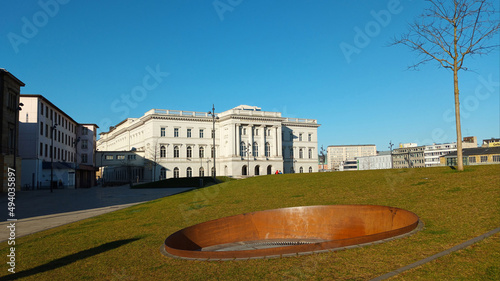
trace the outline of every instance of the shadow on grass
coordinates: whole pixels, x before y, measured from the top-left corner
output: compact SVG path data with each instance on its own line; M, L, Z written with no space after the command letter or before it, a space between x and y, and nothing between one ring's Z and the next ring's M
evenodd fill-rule
M132 242L139 240L141 238L133 238L127 239L119 240L103 244L99 246L70 255L60 258L34 268L15 273L5 276L1 277L0 280L15 280L20 278L24 278L30 276L59 268L68 265L77 261L85 259L111 250L115 249Z

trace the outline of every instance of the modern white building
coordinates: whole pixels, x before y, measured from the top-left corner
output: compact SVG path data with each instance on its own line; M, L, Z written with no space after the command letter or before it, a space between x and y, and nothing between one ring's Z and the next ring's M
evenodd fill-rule
M440 157L451 153L457 151L457 142L452 142L454 143L434 144L425 146L424 156L425 158L425 167L439 166L443 165L440 161ZM474 135L470 137L465 137L462 142L462 146L465 150L465 148L477 148L477 139Z
M327 150L328 164L328 168L331 170L339 170L345 161L354 160L359 157L372 156L377 155L376 146L372 144L366 145L334 145L328 146Z
M358 169L361 170L365 170L386 169L391 169L392 167L392 159L391 152L389 151L383 151L385 152L381 152L377 155L371 156L359 157L357 158L358 162Z
M139 118L129 118L110 128L109 132L101 133L97 147L98 151L133 151L144 152L144 158L155 165L145 166L142 181L154 180L176 177L212 176L214 163L212 155L213 139L211 133L215 125L215 166L217 175L235 177L272 174L279 170L285 173L309 173L318 171L317 129L320 125L313 119L283 118L280 112L269 112L255 106L241 105L232 109L216 114L215 119L208 112L200 112L173 110L151 109Z
M95 157L97 124L80 124L51 102L41 95L20 95L20 101L24 105L19 117L19 155L22 159L23 171L21 181L22 187L27 189L50 188L51 178L53 186L58 188L71 187L92 187L95 182Z

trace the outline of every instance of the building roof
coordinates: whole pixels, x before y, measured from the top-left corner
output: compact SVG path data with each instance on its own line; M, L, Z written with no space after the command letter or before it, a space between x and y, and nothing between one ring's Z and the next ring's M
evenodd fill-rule
M93 125L97 127L97 128L99 127L95 124L84 123L80 123L76 121L62 110L55 105L50 101L42 95L34 94L21 94L20 97L21 98L25 97L30 98L28 97L34 98L38 98L48 105L49 105L58 111L68 119L79 125Z
M8 76L17 82L23 87L25 86L25 84L12 74L10 72L3 68L0 68L0 75L6 75Z
M366 146L375 146L375 144L362 144L360 145L330 145L327 147L351 147Z
M467 148L462 150L463 156L483 155L494 154L500 154L500 147L481 147L477 148ZM446 157L453 157L457 155L457 151L455 151L443 156Z

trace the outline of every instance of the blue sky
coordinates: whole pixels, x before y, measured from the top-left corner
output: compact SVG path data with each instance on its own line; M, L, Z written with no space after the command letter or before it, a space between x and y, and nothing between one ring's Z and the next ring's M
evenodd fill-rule
M4 2L0 13L0 67L8 70L25 83L22 94L42 94L78 122L99 124L102 131L128 117L139 117L152 108L209 111L213 102L218 113L242 104L255 105L267 111L279 111L286 117L317 119L321 126L318 130L319 146L346 144L376 144L378 150L388 150L388 143L413 142L424 144L456 141L453 113L453 83L452 73L430 62L418 71L407 70L407 66L418 61L418 57L403 46L387 47L392 38L404 32L408 25L425 7L425 2L408 0L360 1L302 1L224 0L196 1L182 0L154 1L10 0ZM500 136L500 56L497 50L488 56L470 58L465 64L474 71L461 72L459 78L462 102L462 131L464 136L475 135L479 140ZM349 45L357 48L357 52L348 54L340 47ZM364 42L357 35L359 30L366 32L368 27L369 34Z

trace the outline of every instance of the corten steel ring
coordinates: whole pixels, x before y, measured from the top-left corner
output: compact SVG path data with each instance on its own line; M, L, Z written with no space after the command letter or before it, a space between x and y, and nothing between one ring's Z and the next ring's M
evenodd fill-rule
M162 252L166 255L176 257L192 259L213 260L238 259L289 256L304 253L327 251L354 245L370 243L405 234L416 229L419 223L419 216L407 210L392 207L372 205L326 205L324 206L311 206L295 207L261 211L231 216L205 222L185 228L172 234L166 239Z

